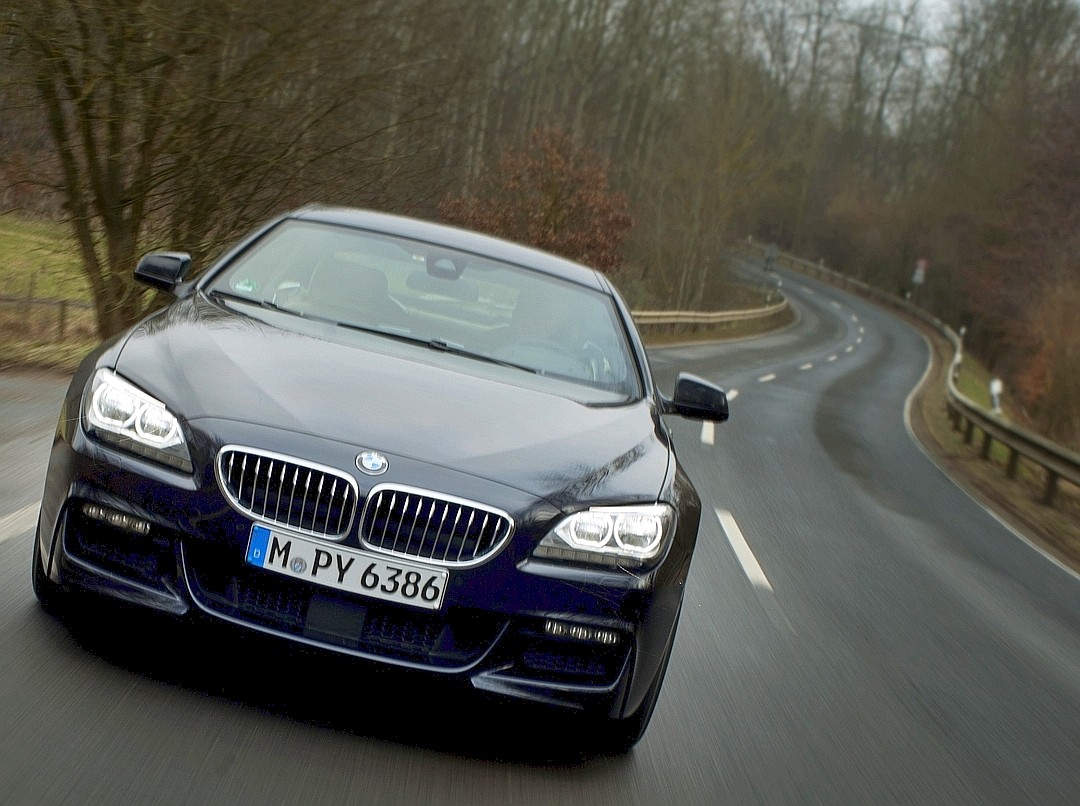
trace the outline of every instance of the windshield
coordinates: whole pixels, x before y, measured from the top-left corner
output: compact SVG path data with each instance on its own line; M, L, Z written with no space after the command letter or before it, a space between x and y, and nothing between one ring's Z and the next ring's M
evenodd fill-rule
M208 282L205 290L303 317L422 344L427 347L505 366L505 371L550 376L611 393L607 399L628 399L640 397L638 374L613 300L603 293L535 271L474 255L383 234L313 222L285 221Z

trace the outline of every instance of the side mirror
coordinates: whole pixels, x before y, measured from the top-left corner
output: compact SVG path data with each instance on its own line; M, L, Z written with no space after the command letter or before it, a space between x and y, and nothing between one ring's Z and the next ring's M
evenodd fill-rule
M174 252L154 252L146 255L140 259L134 271L135 279L151 287L171 293L183 280L191 265L191 257L188 253Z
M675 414L690 418L722 422L729 418L729 408L726 393L716 385L688 373L681 373L677 377L673 399L662 398L662 412L666 414Z

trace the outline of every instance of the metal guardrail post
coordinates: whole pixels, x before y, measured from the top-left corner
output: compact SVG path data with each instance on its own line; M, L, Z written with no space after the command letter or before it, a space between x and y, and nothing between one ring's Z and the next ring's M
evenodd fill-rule
M1043 499L1043 503L1047 506L1052 506L1056 495L1059 476L1052 470L1048 470L1047 483Z
M1010 451L1006 469L1006 474L1009 479L1015 479L1017 473L1020 456L1020 452L1017 448L1009 446L1009 451Z

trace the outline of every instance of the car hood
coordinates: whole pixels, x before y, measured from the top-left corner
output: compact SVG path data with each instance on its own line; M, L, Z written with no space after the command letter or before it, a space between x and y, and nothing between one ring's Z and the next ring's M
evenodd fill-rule
M669 470L670 452L666 437L648 400L617 406L588 406L561 396L514 383L509 370L498 369L493 379L490 366L421 349L407 349L410 358L293 332L195 298L179 302L135 328L121 351L115 370L160 399L187 422L207 418L244 421L317 436L449 468L520 489L562 507L569 503L654 500L661 495Z

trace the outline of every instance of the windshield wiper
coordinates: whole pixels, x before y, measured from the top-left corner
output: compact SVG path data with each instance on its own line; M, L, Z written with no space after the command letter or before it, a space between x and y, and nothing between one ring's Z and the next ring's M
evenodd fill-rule
M318 316L314 316L313 318L332 323L341 328L360 332L389 337L397 340L414 343L425 344L424 340L420 339L400 330L387 329L351 322L339 321L335 319Z
M205 293L210 297L217 299L239 302L271 309L298 316L304 316L300 311L282 306L271 300L263 299L256 299L218 289L213 289Z
M460 344L436 338L426 342L428 347L441 352L445 352L505 367L521 370L535 374L543 374L535 368L497 358L487 354L472 351Z

